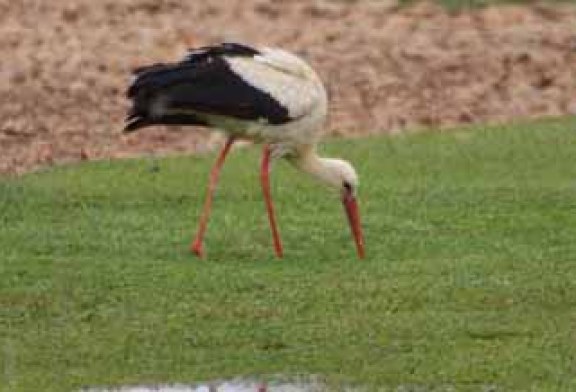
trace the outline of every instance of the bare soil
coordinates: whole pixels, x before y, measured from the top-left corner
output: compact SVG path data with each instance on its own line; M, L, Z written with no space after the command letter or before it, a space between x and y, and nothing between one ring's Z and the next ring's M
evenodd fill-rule
M234 41L287 48L305 56L319 72L328 86L332 102L328 133L348 136L394 132L421 126L444 127L463 123L504 121L515 118L576 113L576 5L542 5L493 7L452 14L428 2L406 8L398 7L393 1L351 0L312 1L294 0L231 0L211 1L187 0L0 0L0 173L20 172L60 162L174 152L201 152L220 142L220 136L207 132L157 127L126 137L119 133L127 104L123 93L133 67L152 62L179 59L188 47L224 41Z

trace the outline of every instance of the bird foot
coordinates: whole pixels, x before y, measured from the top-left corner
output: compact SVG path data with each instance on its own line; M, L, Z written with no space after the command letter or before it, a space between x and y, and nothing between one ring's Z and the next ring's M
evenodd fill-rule
M204 254L202 243L198 241L196 241L191 245L190 250L190 251L200 258L203 258Z

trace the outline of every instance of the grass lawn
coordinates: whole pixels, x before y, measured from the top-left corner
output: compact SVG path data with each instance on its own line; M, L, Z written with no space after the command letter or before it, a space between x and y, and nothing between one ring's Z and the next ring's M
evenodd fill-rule
M259 148L234 151L223 173L206 244L208 259L201 261L186 252L202 203L207 176L214 156L175 158L91 163L60 168L0 181L0 391L70 391L86 386L199 381L226 377L316 374L334 388L341 383L368 386L368 390L421 391L563 391L576 390L576 120L561 119L497 127L475 127L446 132L327 142L322 148L327 155L346 157L356 165L361 179L360 197L367 247L367 260L357 260L338 197L279 161L273 172L273 187L286 254L283 260L275 260L258 180Z

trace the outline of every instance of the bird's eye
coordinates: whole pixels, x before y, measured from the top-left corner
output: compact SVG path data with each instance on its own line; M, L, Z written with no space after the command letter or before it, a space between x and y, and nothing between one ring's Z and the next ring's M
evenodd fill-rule
M346 191L351 192L352 192L352 186L349 182L345 181L343 183L343 187Z

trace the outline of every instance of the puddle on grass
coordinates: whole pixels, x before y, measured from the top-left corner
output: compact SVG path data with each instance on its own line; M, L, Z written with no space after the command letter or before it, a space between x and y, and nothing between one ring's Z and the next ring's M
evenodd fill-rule
M324 392L329 390L326 385L318 381L309 380L303 381L285 381L261 382L239 378L231 380L219 381L195 384L173 384L155 385L147 386L143 385L112 387L95 387L81 390L80 392ZM337 388L343 391L357 391L357 389L351 388Z

